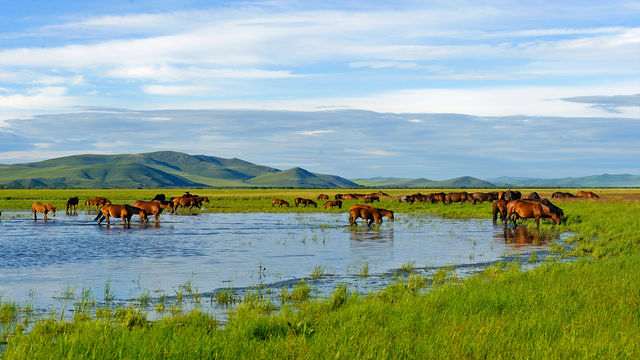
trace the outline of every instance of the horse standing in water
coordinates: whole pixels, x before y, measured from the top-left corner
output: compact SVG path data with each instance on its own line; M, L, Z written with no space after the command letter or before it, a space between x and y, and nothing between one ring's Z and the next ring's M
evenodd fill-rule
M143 222L148 222L147 212L143 209L126 204L122 205L110 204L101 206L99 213L94 220L98 220L99 225L105 218L110 226L110 217L121 218L123 223L126 227L130 227L130 219L134 214L138 214Z
M134 207L140 208L144 210L148 214L153 214L156 223L160 222L159 221L159 217L163 210L163 209L167 209L171 212L173 212L173 203L169 202L164 203L158 200L154 200L150 201L136 201L131 205Z
M356 219L361 218L368 222L367 223L368 227L370 227L374 221L380 226L382 222L382 217L386 216L392 223L394 220L394 215L393 211L373 207L367 205L355 204L350 207L349 225L357 224Z
M44 221L48 221L47 215L50 211L55 218L55 212L56 210L53 204L49 203L44 204L40 202L34 202L32 205L32 213L34 216L34 221L37 220L37 213L39 212L44 214Z
M70 213L71 211L76 212L77 212L77 208L79 203L79 201L78 197L72 197L68 199L65 205L65 209L66 213Z

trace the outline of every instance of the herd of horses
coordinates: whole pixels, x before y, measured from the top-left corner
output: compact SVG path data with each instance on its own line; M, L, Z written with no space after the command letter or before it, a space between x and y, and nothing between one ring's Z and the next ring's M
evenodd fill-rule
M548 199L544 199L536 192L531 192L524 199L520 191L506 190L508 191L484 192L453 192L447 193L441 192L425 194L418 193L409 195L397 195L397 200L402 203L426 202L447 204L468 202L472 204L479 202L493 201L492 214L494 223L497 223L498 215L505 225L510 221L515 225L518 219L533 218L538 226L541 219L550 219L559 225L566 218L563 211ZM374 223L382 224L382 218L386 217L393 221L393 211L373 207L369 205L355 204L350 207L349 224L357 224L356 220L360 218L364 219L369 227ZM363 199L365 203L379 202L381 196L390 196L380 191L372 194L338 194L334 196L335 200L325 201L324 209L336 207L342 208L342 200L354 200ZM554 192L550 198L599 198L598 194L588 191L578 191L576 195L566 192ZM297 197L294 201L296 207L302 205L306 207L311 206L318 207L314 200ZM290 203L282 199L272 199L272 207L289 207ZM329 196L321 193L316 199L321 200L328 200Z
M539 226L540 219L549 218L559 225L565 218L563 211L548 199L543 199L535 191L523 198L521 192L509 190L496 192L459 192L399 195L396 199L402 203L428 202L433 203L441 202L445 204L470 202L472 205L478 202L493 201L492 212L494 224L500 218L506 226L510 220L515 225L518 219L533 218ZM112 204L108 198L97 196L84 202L87 209L95 207L98 213L94 220L99 224L104 220L110 225L110 218L121 218L124 225L129 226L132 215L138 215L143 222L149 222L148 216L153 215L155 222L159 222L159 216L165 209L174 214L179 207L186 207L190 211L193 207L200 208L204 202L208 203L210 199L187 192L181 196L167 199L164 194L157 194L153 199L136 201L131 204ZM374 222L380 225L384 216L394 222L393 211L362 204L355 204L350 207L349 225L357 224L357 219L363 219L370 228ZM324 208L342 208L343 200L362 200L366 203L380 202L380 196L391 196L380 191L375 193L363 194L351 193L334 195L334 200L329 200L328 194L320 194L316 200L327 200L324 204ZM33 220L37 220L37 213L42 213L45 221L47 221L49 212L54 217L56 209L52 203L33 202L32 207ZM550 198L599 198L598 194L588 191L578 191L575 195L567 192L554 192ZM297 197L294 201L295 206L318 207L318 203L312 199ZM70 197L64 206L67 212L77 211L79 197ZM290 207L289 201L281 199L272 199L272 207Z
M204 202L209 203L208 197L203 197L187 192L181 196L168 198L163 194L157 194L152 200L140 200L136 201L131 204L114 204L107 198L98 196L85 200L85 205L87 210L95 208L98 213L94 220L101 224L104 219L110 225L110 218L119 218L125 226L130 226L130 220L134 215L138 215L143 222L149 222L148 216L153 215L156 223L159 222L160 214L166 209L172 213L182 206L190 211L194 207L200 208ZM55 217L56 207L50 203L42 203L37 201L32 204L31 213L37 221L37 214L42 212L44 221L48 221L48 213ZM74 196L67 200L65 206L65 211L68 213L77 212L79 202L79 198Z

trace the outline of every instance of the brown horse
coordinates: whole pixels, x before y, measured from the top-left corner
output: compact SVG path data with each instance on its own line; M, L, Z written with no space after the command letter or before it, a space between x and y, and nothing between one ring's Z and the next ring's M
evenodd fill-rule
M167 209L171 212L173 212L173 204L170 202L166 202L164 203L158 200L153 200L151 201L135 201L131 206L142 209L148 214L153 214L156 223L159 222L159 215L162 213L163 209Z
M429 201L431 203L441 202L444 203L445 201L446 194L442 192L438 193L431 193L427 195L427 201Z
M329 196L325 194L320 194L317 198L317 200L328 200L329 198Z
M97 206L95 199L87 199L85 202L86 209L88 210L90 207Z
M111 204L111 201L106 198L102 197L96 197L93 199L89 199L85 201L85 205L87 206L87 210L90 206L95 206L97 211L102 205L106 205Z
M290 207L289 203L287 201L279 199L273 199L272 202L272 207L273 207L277 205L280 207L284 206L289 207Z
M508 201L516 200L521 199L522 194L521 193L520 191L513 191L509 190L503 193L503 197L499 198L500 199Z
M551 197L552 198L575 198L576 196L570 193L566 192L554 192Z
M373 203L375 201L381 202L378 196L372 196L368 195L364 198L364 202L367 203Z
M449 204L453 202L459 202L463 203L466 201L470 201L473 205L474 203L475 205L476 201L471 195L466 192L458 192L454 193L449 193L445 195L445 204Z
M341 200L357 200L358 198L359 197L355 194L342 194Z
M49 203L44 204L40 202L34 202L32 205L32 213L34 216L34 220L37 220L37 213L39 212L44 214L44 221L48 221L47 215L50 211L55 218L55 212L56 210L53 204Z
M499 212L500 215L500 219L504 222L506 222L507 212L507 201L505 200L495 200L493 203L492 209L493 221L494 225L497 221L497 216Z
M122 219L123 224L130 228L130 219L134 214L138 214L143 222L148 222L147 212L143 209L126 204L122 205L112 204L105 204L100 207L100 211L94 220L98 220L98 225L106 218L108 224L110 225L110 217L118 218Z
M338 206L338 208L342 208L342 201L340 200L334 200L332 201L328 201L324 203L324 208L326 209L327 207L332 208L335 206Z
M65 206L65 210L68 214L71 211L77 211L77 208L79 201L78 197L70 197L66 202Z
M551 218L556 224L560 224L565 217L563 211L546 199L540 201L526 200L516 200L510 201L507 205L507 220L506 225L509 220L512 220L515 226L517 218L534 218L538 226L541 218Z
M587 191L578 191L577 193L577 197L584 198L599 198L599 196L593 192Z
M201 197L193 195L187 193L187 195L185 196L173 198L173 208L175 213L180 206L185 207L189 207L188 211L191 211L193 207L201 208L203 202L209 203L208 197Z
M295 199L296 206L297 208L299 204L305 205L303 206L308 207L312 205L317 208L317 203L314 201L310 199L298 198Z
M527 200L541 200L541 198L537 192L532 192L527 196Z
M471 195L476 201L483 202L488 201L497 200L497 198L494 198L493 194L491 193L476 192L471 194Z
M401 203L411 203L411 205L414 201L414 197L411 195L398 195L398 201Z
M356 219L361 218L368 222L367 224L370 228L374 221L379 225L381 225L383 216L386 216L392 223L394 220L394 215L393 211L373 207L366 205L355 204L350 207L349 225L357 224Z

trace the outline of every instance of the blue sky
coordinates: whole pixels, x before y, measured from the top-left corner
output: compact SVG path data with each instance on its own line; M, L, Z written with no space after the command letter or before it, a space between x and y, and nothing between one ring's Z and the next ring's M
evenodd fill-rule
M280 168L300 166L309 170L351 177L395 176L440 179L466 175L481 177L506 176L560 177L610 173L640 173L640 3L636 1L529 1L403 1L399 2L227 1L19 1L0 0L0 163L14 163L82 153L120 153L171 150L241 159Z

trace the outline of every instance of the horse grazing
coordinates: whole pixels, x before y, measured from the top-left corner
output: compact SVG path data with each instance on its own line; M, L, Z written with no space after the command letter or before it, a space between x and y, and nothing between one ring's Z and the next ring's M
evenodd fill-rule
M325 194L320 194L319 196L318 194L317 200L328 200L329 198L329 196Z
M111 204L111 201L106 198L97 196L93 199L89 199L85 201L85 205L87 206L87 210L90 206L95 206L97 211L102 205L106 205Z
M497 200L492 193L474 192L476 193L472 193L471 195L476 201L481 202L496 200Z
M438 193L431 193L426 195L428 201L433 204L433 203L440 202L445 203L445 200L446 194L442 192Z
M308 207L312 205L317 208L317 203L311 199L297 198L296 197L295 202L297 208L299 204L305 205L303 206Z
M203 202L209 203L208 197L203 197L192 195L187 193L187 195L185 196L173 198L173 206L174 208L173 212L177 211L177 209L181 206L185 207L189 206L189 211L191 211L193 207L201 208Z
M100 211L93 221L98 220L99 225L105 218L110 226L110 217L118 218L122 219L123 224L130 228L130 221L131 217L135 214L139 215L141 220L148 223L147 212L143 209L126 204L122 205L112 204L105 204L100 207Z
M158 200L153 200L151 201L135 201L131 206L142 209L148 214L153 214L156 223L160 222L159 221L159 215L162 213L163 209L169 209L170 212L173 212L173 204L169 202L164 203Z
M334 200L332 201L328 201L324 203L324 208L326 209L327 207L332 208L335 206L339 206L337 207L341 209L342 207L342 201L340 200Z
M476 201L469 193L465 192L458 192L454 193L449 193L445 195L445 204L449 204L453 202L459 202L463 203L466 201L470 201L473 205L474 203L475 205Z
M570 193L566 192L554 192L551 197L554 198L575 198L576 196Z
M44 204L40 202L34 202L32 205L32 213L34 216L34 221L37 220L37 213L39 212L44 214L44 221L48 221L47 215L50 211L55 218L55 213L56 209L53 204L49 203Z
M398 197L398 201L401 203L408 203L413 204L414 200L414 197L411 195L399 195Z
M560 224L565 218L563 211L546 199L540 201L524 200L518 200L510 201L507 205L507 221L505 225L507 224L509 220L512 220L515 226L517 218L534 218L538 227L541 218L551 218L556 224Z
M526 199L529 200L541 200L541 198L537 192L533 192L529 194Z
M493 202L492 209L492 214L493 222L494 224L497 222L497 218L498 212L500 215L500 219L504 222L506 222L507 214L507 201L505 200L496 200Z
M77 208L79 201L78 197L70 197L66 202L65 207L65 211L68 213L73 210L73 211L77 211Z
M578 191L577 193L577 197L584 198L599 198L599 196L593 192L587 191Z
M504 191L502 197L498 198L500 199L508 201L516 200L521 199L521 192L519 191L513 191L509 190L505 192Z
M364 200L365 203L373 203L375 201L381 202L378 196L371 196L369 195L365 197Z
M273 207L277 205L280 207L284 206L289 207L290 207L289 203L287 201L279 199L273 199L272 202L272 207Z
M349 222L350 225L357 224L356 219L361 218L368 222L367 224L370 228L374 221L379 225L381 225L383 216L386 216L392 223L394 220L394 215L393 211L373 207L366 205L355 204L350 207L350 211Z
M151 201L157 200L162 202L163 203L167 202L166 201L166 197L165 194L156 194L152 200Z

